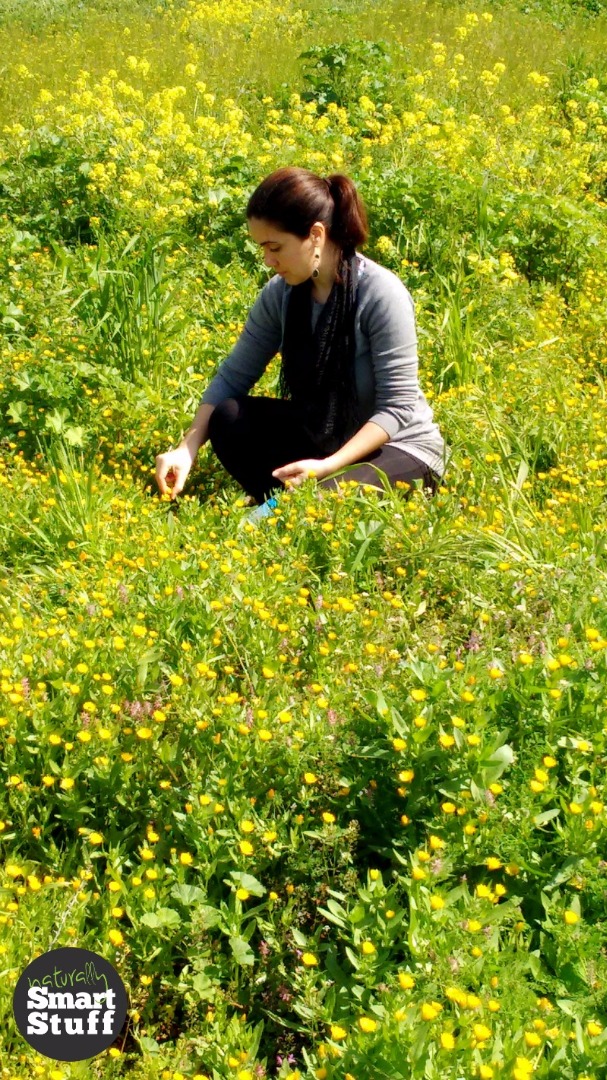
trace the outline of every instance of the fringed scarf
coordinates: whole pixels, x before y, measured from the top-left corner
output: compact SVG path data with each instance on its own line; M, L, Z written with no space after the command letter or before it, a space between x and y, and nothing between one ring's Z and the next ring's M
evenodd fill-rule
M358 279L358 262L355 254L348 258L342 256L337 279L312 331L312 279L292 287L288 304L282 348L282 361L279 383L281 397L291 399L302 411L304 428L322 455L330 455L343 445L350 430L353 434L361 426L354 368L355 339L354 324Z

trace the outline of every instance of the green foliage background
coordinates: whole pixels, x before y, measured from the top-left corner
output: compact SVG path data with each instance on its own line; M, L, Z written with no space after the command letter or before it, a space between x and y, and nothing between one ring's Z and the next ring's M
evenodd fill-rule
M607 24L600 0L425 4L244 0L79 3L0 1L0 455L0 739L1 1068L5 1077L328 1078L551 1077L598 1080L605 1075L605 661L607 614L605 597ZM367 205L371 228L367 254L403 278L417 303L421 384L453 453L439 493L303 487L282 497L276 514L255 529L245 522L241 493L205 445L178 506L159 498L153 479L155 455L179 441L213 372L234 343L266 274L243 220L247 197L264 175L287 162L353 176ZM101 952L119 968L131 996L128 1022L115 1046L89 1063L60 1064L35 1056L14 1027L11 988L35 954L68 943ZM254 392L276 393L278 357Z

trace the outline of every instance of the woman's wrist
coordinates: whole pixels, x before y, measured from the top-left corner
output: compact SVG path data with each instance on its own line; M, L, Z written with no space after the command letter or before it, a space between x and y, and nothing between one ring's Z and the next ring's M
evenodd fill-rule
M335 461L335 455L332 454L322 460L322 471L323 475L319 478L323 479L339 469L339 463Z
M186 450L189 454L193 462L197 454L199 447L198 441L193 434L187 434L182 440L176 448L178 450Z

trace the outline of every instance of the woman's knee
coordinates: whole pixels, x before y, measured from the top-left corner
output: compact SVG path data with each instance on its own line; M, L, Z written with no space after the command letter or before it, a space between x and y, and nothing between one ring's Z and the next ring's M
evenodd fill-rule
M237 398L231 397L222 401L215 406L209 418L208 427L208 435L212 444L217 437L219 433L230 427L239 419L240 413L240 403Z

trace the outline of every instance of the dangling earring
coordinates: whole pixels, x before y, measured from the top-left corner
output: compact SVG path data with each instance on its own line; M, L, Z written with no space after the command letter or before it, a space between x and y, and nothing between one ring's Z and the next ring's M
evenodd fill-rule
M319 274L319 269L317 265L312 272L312 276L314 279L318 278ZM315 252L315 258L318 259L320 257L318 252Z

